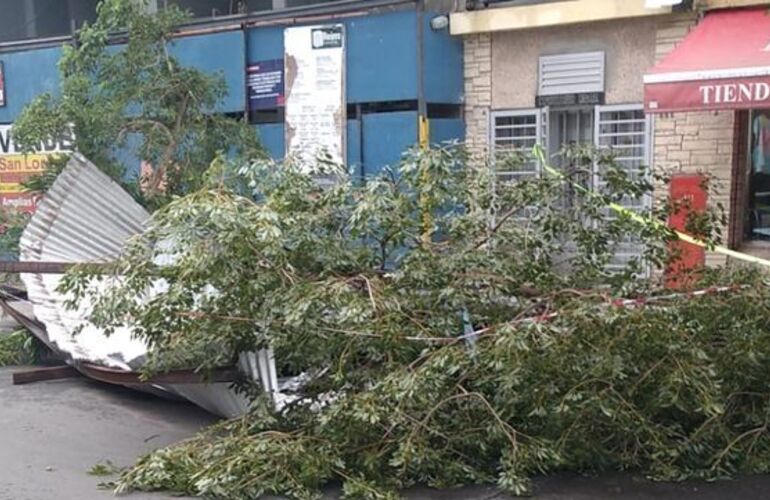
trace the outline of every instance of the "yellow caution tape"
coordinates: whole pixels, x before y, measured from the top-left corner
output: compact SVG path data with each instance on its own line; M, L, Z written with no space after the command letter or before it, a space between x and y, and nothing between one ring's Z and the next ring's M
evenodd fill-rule
M716 253L722 254L736 259L768 267L770 267L770 260L750 255L721 246L711 246L705 242L680 231L675 231L680 240L690 243ZM547 165L544 154L541 148L536 147L534 152L545 171L572 184L574 188L588 195L595 195L591 191L580 185L571 181L564 176L563 173ZM644 224L652 224L659 227L664 226L661 222L653 219L644 217L635 212L615 203L610 203L609 208L632 219Z
M675 231L680 240L709 250L718 253L747 262L758 264L763 266L770 267L770 260L765 259L740 252L721 246L715 246L711 247L705 242L680 231ZM623 214L641 223L662 226L660 222L652 219L646 218L626 208L611 202L609 207L616 212Z

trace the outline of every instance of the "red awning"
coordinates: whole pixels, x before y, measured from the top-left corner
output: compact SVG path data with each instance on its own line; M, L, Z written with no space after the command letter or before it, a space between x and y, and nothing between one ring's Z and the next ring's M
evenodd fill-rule
M738 109L770 107L770 11L766 8L754 8L710 12L676 48L645 75L645 110L654 113L691 110Z

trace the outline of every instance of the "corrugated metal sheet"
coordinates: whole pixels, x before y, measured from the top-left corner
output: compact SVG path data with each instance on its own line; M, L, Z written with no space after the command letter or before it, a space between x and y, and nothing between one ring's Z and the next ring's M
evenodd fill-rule
M120 186L81 156L74 154L69 164L46 195L22 235L20 247L20 260L38 262L50 261L99 263L115 260L120 254L127 239L143 230L149 214L130 197ZM128 329L118 329L113 336L106 337L103 331L84 321L90 309L90 304L85 303L76 311L67 310L64 306L65 297L56 291L62 277L58 274L22 274L35 315L46 327L49 343L76 360L84 360L110 367L129 370L140 366L146 351L144 343L134 338ZM72 335L81 324L84 329L76 336Z
M20 255L22 261L43 262L103 263L112 261L119 257L128 239L144 230L149 214L128 195L120 186L83 157L76 154L43 199L22 236ZM109 336L87 320L92 305L86 302L81 303L76 311L65 308L66 297L56 290L63 276L59 274L21 274L35 315L46 327L44 332L34 332L50 345L70 358L70 363L77 368L79 361L125 370L138 370L144 362L148 347L127 328L119 328ZM229 417L245 413L249 402L225 383L207 384L155 384L153 388L181 396L216 414ZM275 394L278 389L273 358L269 350L241 357L240 369L255 380L260 379L268 392ZM115 281L106 280L102 286L110 286ZM82 328L78 335L73 335L77 328Z

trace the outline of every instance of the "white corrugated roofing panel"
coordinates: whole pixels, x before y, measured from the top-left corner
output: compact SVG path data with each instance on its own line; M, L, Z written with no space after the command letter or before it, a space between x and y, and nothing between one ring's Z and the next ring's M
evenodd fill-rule
M44 197L22 235L20 247L20 260L35 262L106 263L118 258L129 238L142 232L150 216L124 189L81 155L74 154L67 166ZM148 347L127 328L118 328L110 336L87 320L92 306L88 301L82 302L77 310L69 310L65 305L66 297L57 290L63 274L22 274L35 317L46 326L47 343L69 356L74 366L80 361L125 370L138 370L144 362ZM156 387L182 396L214 413L229 417L244 413L248 405L247 399L231 390L229 384L176 384ZM111 286L110 280L105 280L101 286ZM247 365L247 372L253 371Z

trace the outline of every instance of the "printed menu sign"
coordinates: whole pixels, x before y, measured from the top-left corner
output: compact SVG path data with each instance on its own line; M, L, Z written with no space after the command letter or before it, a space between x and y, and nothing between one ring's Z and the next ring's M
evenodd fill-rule
M284 33L285 53L285 73L286 99L285 139L287 156L303 162L312 162L320 156L341 164L345 162L345 132L346 128L344 26L340 24L332 25L297 27L287 28Z

